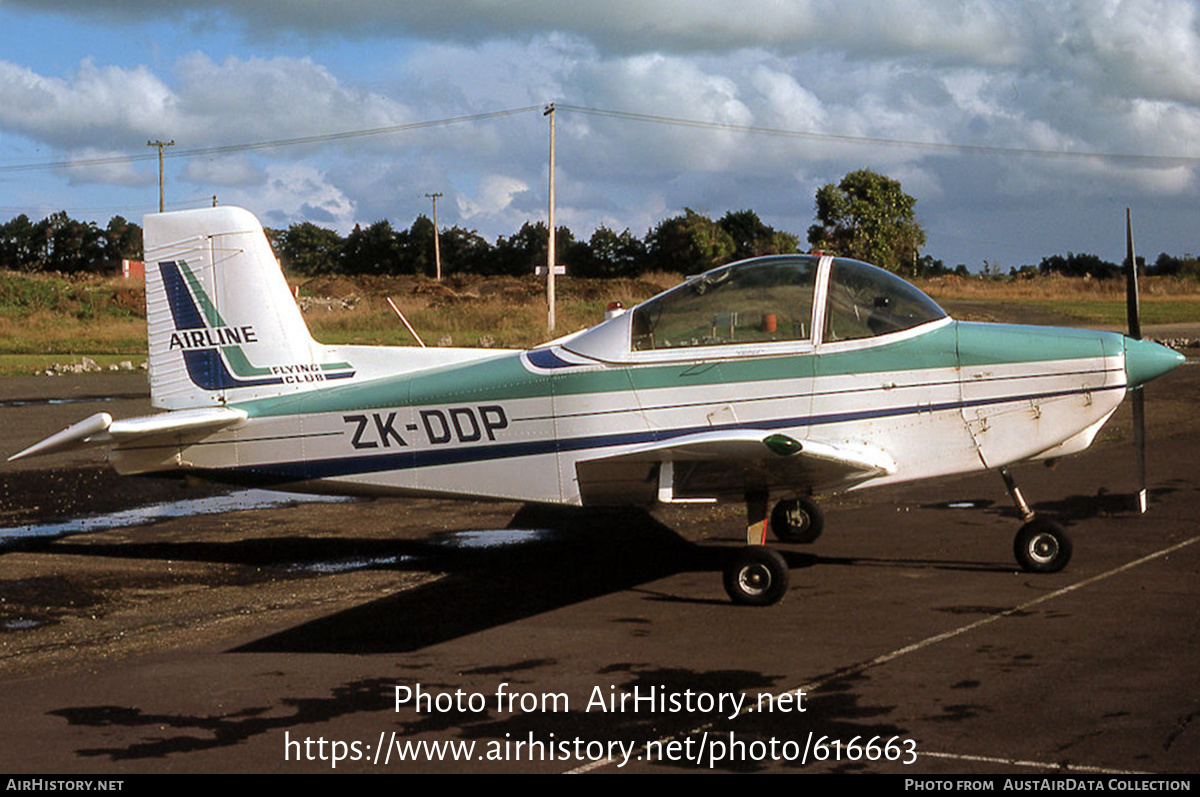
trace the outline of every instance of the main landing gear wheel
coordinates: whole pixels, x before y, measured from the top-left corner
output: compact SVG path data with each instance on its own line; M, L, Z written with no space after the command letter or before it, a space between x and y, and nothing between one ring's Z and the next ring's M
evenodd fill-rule
M810 498L803 497L778 502L772 512L770 522L772 533L779 542L808 544L813 542L821 535L824 525L823 513L817 504Z
M1014 553L1017 561L1023 570L1028 572L1051 573L1061 571L1068 563L1072 554L1072 544L1063 527L1052 521L1040 519L1034 519L1021 528L1014 541Z
M765 546L753 545L740 549L726 568L724 576L725 590L736 604L760 606L772 605L780 601L788 590L789 582L789 571L785 560L779 552Z

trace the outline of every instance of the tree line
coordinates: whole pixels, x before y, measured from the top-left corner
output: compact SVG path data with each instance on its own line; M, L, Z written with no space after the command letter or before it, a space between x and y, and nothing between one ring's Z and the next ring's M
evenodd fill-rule
M741 258L798 251L798 237L766 225L753 210L730 211L717 221L688 208L683 214L660 222L643 237L601 226L587 240L579 240L566 225L556 228L556 258L573 276L590 277L634 276L654 269L693 273ZM306 221L282 230L265 230L277 254L287 269L303 275L346 274L435 274L434 227L429 218L420 214L408 229L395 229L387 219L365 226L357 225L347 236ZM35 223L23 214L0 226L0 269L26 272L97 273L116 268L122 259L142 259L141 226L115 215L105 227L71 218L61 211ZM526 222L513 236L500 236L493 245L475 231L456 226L441 229L439 239L444 274L524 275L546 262L548 234L545 222Z
M754 210L729 211L717 220L687 207L682 214L661 221L641 237L601 225L584 241L565 226L556 227L556 258L573 277L632 277L654 270L690 274L749 257L800 251L800 237L765 224ZM898 181L864 168L846 175L839 183L822 186L816 193L816 222L807 232L808 247L869 262L909 277L970 273L964 264L949 269L942 261L919 253L927 238L915 215L916 199L906 194ZM435 275L435 228L430 218L420 214L407 229L395 229L387 219L355 228L347 235L307 222L266 233L286 269L302 275ZM114 269L122 259L142 259L141 228L117 215L103 228L60 212L34 223L24 214L0 226L0 269L17 271L98 272ZM547 260L548 229L544 222L527 222L514 234L489 242L475 231L456 226L438 230L443 274L526 275ZM1120 275L1121 266L1086 253L1044 257L1039 264L1011 269L1007 276L1046 274L1108 278ZM1146 273L1200 277L1200 262L1189 254L1180 258L1162 253ZM984 276L1003 277L985 262Z
M112 217L105 228L99 228L96 223L77 221L61 211L34 223L24 213L0 226L0 269L25 272L38 271L67 273L100 272L119 266L122 260L140 260L142 256L142 231L140 226L119 216Z
M746 257L798 251L798 237L769 226L752 210L730 211L717 221L688 208L683 214L662 221L642 237L601 225L586 240L577 238L567 226L556 226L555 239L556 258L573 277L630 277L652 270L693 273ZM365 227L357 226L346 236L307 222L269 233L280 259L293 271L304 274L435 274L434 226L426 216L420 215L408 229L395 230L386 219ZM513 236L500 236L493 245L474 231L455 226L438 231L443 274L525 275L547 260L548 230L545 222L526 222Z
M717 220L687 207L682 214L661 221L639 238L627 228L620 232L602 225L586 240L578 239L568 227L555 228L555 257L570 275L581 277L631 277L653 270L687 274L698 273L725 263L751 257L801 251L800 237L765 224L753 209L728 211ZM941 261L918 255L926 237L914 214L915 199L904 193L899 182L868 169L847 174L840 183L823 186L816 194L816 223L808 231L808 245L830 252L855 257L910 275L948 273ZM347 237L306 222L271 234L277 252L288 267L302 274L360 273L432 275L435 271L433 223L422 214L407 230L396 230L385 220L364 228L358 225ZM548 228L544 222L526 222L518 232L490 244L474 231L455 226L440 231L443 273L464 272L491 275L524 275L547 262Z
M1066 256L1056 254L1042 259L1036 269L1038 274L1054 274L1071 277L1084 277L1096 279L1113 279L1123 277L1128 264L1128 257L1120 264L1106 261L1094 254L1068 252ZM1141 257L1137 258L1138 273L1161 276L1178 276L1200 279L1200 260L1189 253L1180 258L1163 252L1151 264ZM1013 275L1030 276L1036 271L1031 265L1012 270Z

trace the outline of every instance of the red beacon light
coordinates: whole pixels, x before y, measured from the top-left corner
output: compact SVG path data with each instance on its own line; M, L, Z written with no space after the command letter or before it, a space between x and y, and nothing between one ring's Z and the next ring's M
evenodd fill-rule
M617 317L625 313L626 309L621 301L613 301L608 303L605 313L605 320Z

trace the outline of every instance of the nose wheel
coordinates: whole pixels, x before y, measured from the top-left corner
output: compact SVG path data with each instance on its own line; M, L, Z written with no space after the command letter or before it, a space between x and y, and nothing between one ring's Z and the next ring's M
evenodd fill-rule
M1072 554L1072 542L1063 527L1053 521L1036 518L1021 528L1014 541L1014 555L1021 568L1027 572L1046 573L1058 572L1068 564Z
M1022 495L1007 467L1001 467L999 472L1014 503L1025 523L1016 535L1013 548L1016 561L1025 572L1050 573L1061 571L1068 563L1072 554L1071 540L1062 526L1054 521L1036 516Z

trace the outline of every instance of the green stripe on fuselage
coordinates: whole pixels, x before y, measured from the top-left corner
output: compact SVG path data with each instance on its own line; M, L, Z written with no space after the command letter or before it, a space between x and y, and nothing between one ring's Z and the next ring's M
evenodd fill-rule
M1123 336L1119 333L1082 329L960 322L955 322L958 329L958 348L960 363L963 367L1024 362L1035 362L1118 356L1124 355Z
M638 390L792 379L810 374L817 377L939 368L976 365L1089 358L1122 353L1120 334L1079 330L952 322L912 338L841 352L630 366L565 368L549 373L531 373L514 354L291 395L234 404L254 417L407 406L420 406Z

